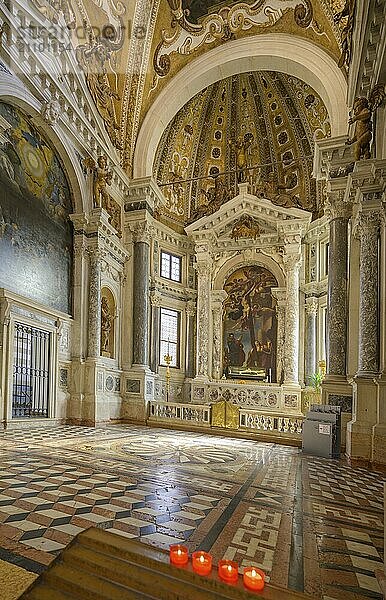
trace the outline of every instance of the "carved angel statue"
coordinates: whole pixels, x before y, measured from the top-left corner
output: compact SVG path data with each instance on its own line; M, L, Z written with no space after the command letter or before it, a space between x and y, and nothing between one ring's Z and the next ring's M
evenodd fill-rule
M354 102L352 113L348 122L349 126L356 123L353 137L347 140L348 145L354 144L354 157L356 162L362 158L366 159L370 158L370 146L373 135L372 114L379 108L386 98L385 84L377 84L371 91L369 95L369 100L365 97L357 97Z
M104 155L100 155L97 160L97 164L91 157L87 157L84 162L86 168L93 173L93 197L94 207L104 208L107 210L108 203L110 198L106 188L107 185L111 185L112 177L112 172L107 165L107 157Z

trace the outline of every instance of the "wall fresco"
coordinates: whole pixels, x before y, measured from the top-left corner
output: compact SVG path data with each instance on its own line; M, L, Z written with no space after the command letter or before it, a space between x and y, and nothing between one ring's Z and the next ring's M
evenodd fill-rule
M11 105L0 103L0 115L12 126L7 131L8 140L0 146L0 286L33 300L65 312L71 312L72 236L72 226L68 214L72 212L70 190L63 170L55 153L40 135L22 112Z

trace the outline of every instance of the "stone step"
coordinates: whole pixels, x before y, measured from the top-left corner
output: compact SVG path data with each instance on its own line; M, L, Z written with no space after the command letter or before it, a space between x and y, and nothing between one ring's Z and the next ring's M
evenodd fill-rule
M86 531L81 532L51 564L47 571L41 574L19 600L194 600L251 600L251 594L243 588L241 575L236 585L228 586L220 580L215 569L208 577L201 577L193 572L190 562L186 567L177 568L169 564L168 553L139 542L131 541L101 529L92 527ZM310 596L272 586L268 584L263 591L258 593L259 598L266 600L312 600Z

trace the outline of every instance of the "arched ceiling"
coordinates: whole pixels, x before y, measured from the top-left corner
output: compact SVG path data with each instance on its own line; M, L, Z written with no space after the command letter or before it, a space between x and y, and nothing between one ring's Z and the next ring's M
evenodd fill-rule
M278 203L301 207L316 214L319 209L319 191L312 177L312 165L315 137L322 138L330 135L330 125L327 111L321 99L311 87L295 77L272 71L261 71L235 75L211 85L195 96L180 110L165 130L158 147L154 164L154 175L168 201L160 218L177 229L211 211L238 193L237 183L244 178L250 183L250 189L255 193L263 193L265 183L271 179L283 186ZM245 169L256 165L262 165L255 169ZM177 182L172 185L163 185L172 182ZM209 177L218 173L218 177Z

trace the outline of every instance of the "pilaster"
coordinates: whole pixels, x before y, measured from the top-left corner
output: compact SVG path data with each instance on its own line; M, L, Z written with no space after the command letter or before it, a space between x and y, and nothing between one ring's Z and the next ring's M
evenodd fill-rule
M212 329L213 333L212 338L212 378L216 380L220 379L222 375L223 338L222 321L222 314L223 310L222 308L223 302L227 296L227 293L223 290L217 290L212 292L211 304L212 306Z

